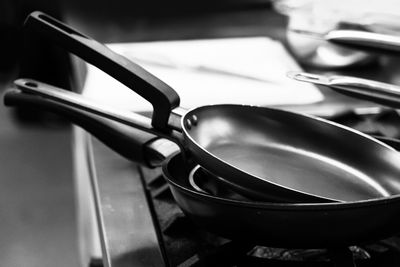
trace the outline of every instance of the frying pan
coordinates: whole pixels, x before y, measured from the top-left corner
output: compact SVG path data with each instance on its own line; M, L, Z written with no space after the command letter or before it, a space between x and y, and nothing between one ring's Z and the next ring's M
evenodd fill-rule
M310 132L315 134L313 137L314 143L323 146L326 140L319 140L319 134L329 130L329 134L338 135L334 141L338 141L343 137L343 133L350 133L345 138L350 138L353 146L349 147L349 143L344 144L340 142L336 142L334 145L340 144L342 149L347 153L347 161L352 163L354 155L361 152L358 156L365 160L373 158L375 160L381 159L377 162L364 161L360 163L369 165L358 166L371 171L371 176L367 176L365 171L361 172L356 169L351 169L351 164L341 163L343 169L353 173L365 183L374 188L378 194L373 191L365 192L365 184L351 184L351 182L358 182L351 177L345 176L340 177L331 169L320 170L318 165L318 156L313 155L309 156L306 152L302 152L306 159L296 156L294 149L288 151L294 151L295 157L288 153L281 155L279 159L285 164L290 163L284 166L278 166L279 162L275 162L269 168L277 168L281 171L285 171L285 167L292 171L302 172L301 168L292 170L293 165L305 163L309 164L307 172L303 172L297 175L303 175L303 180L318 175L322 178L328 179L321 174L322 170L338 180L325 180L330 183L323 184L319 183L319 186L324 186L327 193L334 194L328 190L332 190L336 193L336 187L342 187L341 192L347 193L347 196L356 196L358 200L383 197L391 195L400 192L400 185L392 182L397 180L399 176L399 171L398 163L400 159L399 155L395 150L372 138L347 128L343 128L336 124L331 124L326 121L320 121L330 127L319 129L321 125L309 123L320 120L298 114L281 111L285 116L278 117L287 124L291 124L289 119L294 119L291 123L297 127L306 127L306 133ZM75 93L71 92L33 80L25 79L19 79L14 82L22 92L38 95L56 102L65 103L79 109L111 119L132 126L136 127L136 118L129 112L112 107L108 107L98 104L83 97ZM240 186L231 184L232 177L225 176L221 177L213 176L236 190ZM371 153L369 145L369 141L374 144L378 144L385 150L376 150L368 158L364 157L366 153ZM276 120L280 127L277 130L269 126L268 130L272 132L282 130L281 121ZM334 151L339 148L328 145L332 153L342 153L343 151ZM300 145L306 140L303 135L300 140L296 140ZM350 179L345 185L342 182L343 177ZM297 129L296 133L296 137L302 133L302 129ZM300 125L296 125L301 118L305 118ZM246 188L242 187L240 192L246 192ZM314 181L308 186L315 186ZM287 141L291 136L285 135ZM268 109L268 110L279 112L279 110ZM286 117L292 114L294 117ZM354 136L361 138L356 140ZM330 166L324 165L323 167L327 168ZM270 157L276 156L273 153ZM314 159L317 163L311 162ZM274 134L279 135L279 131ZM357 153L353 153L354 148ZM339 173L340 176L345 174Z
M180 145L186 159L188 154L196 162L216 177L221 177L234 189L254 198L268 200L298 202L347 201L388 196L398 190L388 191L384 188L388 180L398 177L400 170L396 163L400 157L393 149L374 139L348 128L320 119L276 109L230 104L197 107L183 114L182 109L178 107L179 97L173 89L140 67L108 49L104 46L60 22L40 12L33 12L26 20L24 29L35 31L51 39L60 45L103 70L152 103L154 110L151 125L148 118L139 117L131 112L111 112L107 109L90 108L94 106L82 99L52 87L51 90L40 90L47 86L35 81L20 80L15 83L21 90L54 98L53 92L61 93L67 98L73 100L73 105L102 115L109 118L173 141ZM83 101L83 105L78 104Z
M163 162L163 174L168 183L174 198L181 209L199 226L209 231L230 239L247 241L255 244L279 247L308 248L330 247L345 246L366 243L394 235L400 230L400 195L361 201L357 201L326 203L297 203L293 204L283 203L257 202L242 198L234 197L230 194L215 195L199 192L192 188L189 182L189 171L195 167L195 162L186 162L180 152L173 154ZM103 125L109 125L108 120L65 104L12 89L5 94L5 99L8 105L28 105L51 111L65 116L97 136L101 134ZM139 154L146 153L152 150L148 141L156 137L140 131L122 132L117 128L113 138L121 138L125 140L134 140L133 149ZM140 161L151 158L150 154L140 156ZM399 143L392 142L396 147L400 148ZM114 122L114 126L120 125ZM160 154L156 152L151 155Z

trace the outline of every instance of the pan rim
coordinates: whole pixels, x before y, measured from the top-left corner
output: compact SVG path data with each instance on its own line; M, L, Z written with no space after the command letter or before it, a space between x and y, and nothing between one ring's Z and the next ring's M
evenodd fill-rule
M385 197L368 199L355 201L339 202L302 203L286 203L272 202L258 201L236 200L212 195L199 192L189 188L182 183L176 181L169 169L170 162L176 158L181 156L181 152L176 152L167 158L162 165L162 172L164 177L168 183L185 194L200 198L205 201L220 203L226 205L237 206L265 210L303 211L308 210L312 211L315 210L340 210L357 209L366 206L377 206L388 205L394 202L400 202L400 194L397 194Z
M259 176L248 173L211 153L197 142L188 131L186 126L185 121L194 116L196 112L206 109L214 109L218 107L229 108L235 108L239 107L242 108L259 109L276 112L283 114L287 114L309 120L317 121L331 127L335 127L341 130L363 139L372 144L374 144L391 153L399 153L397 150L374 137L352 128L326 119L308 114L281 109L262 106L242 104L225 104L217 104L205 105L193 108L187 111L181 118L182 132L186 141L190 141L190 143L204 154L216 161L233 169L238 174L247 176L250 175L260 183L264 183L281 190L285 190L292 195L296 193L298 197L306 197L310 200L311 199L318 204L315 200L326 201L336 203L340 202L344 203L347 201L321 196L285 186L279 184L271 181L271 179L266 180ZM352 201L353 203L363 201L363 199L358 201ZM218 175L206 168L212 173L218 176ZM383 198L389 198L392 196L382 197Z

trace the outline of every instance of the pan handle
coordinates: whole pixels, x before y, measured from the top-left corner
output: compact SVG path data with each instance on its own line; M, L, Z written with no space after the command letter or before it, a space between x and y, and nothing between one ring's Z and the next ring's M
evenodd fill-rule
M347 76L333 75L334 76L324 75L293 71L286 74L291 78L300 81L326 86L342 94L356 98L366 100L396 109L400 109L400 87L395 85L371 80L360 78Z
M178 94L168 85L138 65L111 50L104 45L83 34L50 16L36 10L28 16L24 24L24 30L36 32L45 37L50 39L70 52L75 54L84 60L96 66L134 91L151 103L154 111L151 125L155 128L165 131L167 130L168 120L172 110L179 105L180 100Z
M176 144L166 139L158 137L152 134L125 125L79 109L75 108L70 105L57 102L36 95L25 93L18 89L13 88L6 91L4 95L4 101L7 106L18 106L27 107L44 110L54 113L63 117L86 130L110 148L127 159L151 167L155 167L160 166L163 161L169 156L179 150Z
M96 102L76 93L69 91L47 84L30 79L19 79L13 82L18 89L23 92L39 96L56 102L65 104L86 112L100 116L146 132L164 138L168 139L176 143L180 147L182 151L184 150L182 136L174 131L168 132L163 132L150 126L150 119L142 115L126 110L119 109L115 107L105 105L97 103Z
M335 30L330 32L324 36L325 40L330 42L364 50L375 52L389 52L400 53L400 36L370 32L357 30Z

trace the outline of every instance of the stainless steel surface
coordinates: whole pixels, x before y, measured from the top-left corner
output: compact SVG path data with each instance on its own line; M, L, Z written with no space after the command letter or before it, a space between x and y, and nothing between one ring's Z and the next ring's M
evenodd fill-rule
M54 125L47 127L43 125L23 124L15 118L15 112L0 106L1 127L0 132L1 139L0 144L1 151L0 158L1 173L0 180L0 210L1 214L0 225L0 257L2 266L28 266L37 267L42 266L79 267L89 261L82 261L82 252L78 248L75 202L75 192L72 167L71 130L67 125Z
M331 43L338 44L346 46L350 46L350 48L370 48L371 50L376 49L377 52L384 51L400 52L400 36L394 35L371 32L356 30L333 30L326 33L321 33L304 30L292 29L289 31L300 35L311 40L320 41L326 41Z
M385 187L387 175L375 172L378 168L385 172L390 169L395 172L388 176L397 177L395 173L400 171L393 162L400 159L399 155L391 148L365 135L345 127L322 120L283 111L271 109L239 111L233 108L226 107L220 110L222 116L209 120L212 115L208 109L197 110L196 114L199 118L197 125L190 135L196 140L200 140L201 135L203 143L214 142L210 152L225 160L230 164L248 172L257 179L242 181L235 181L240 178L236 176L227 177L222 175L223 171L213 174L241 187L236 189L245 195L254 196L257 192L261 192L262 181L282 186L286 188L313 195L322 196L327 199L342 201L359 200L387 196L391 194ZM363 153L368 151L375 160L363 158ZM274 188L265 189L267 193L272 195ZM250 195L245 190L252 190Z
M140 267L151 266L157 267L165 265L151 213L151 210L147 203L146 194L141 180L138 174L136 165L131 162L124 160L112 151L100 144L86 133L80 132L76 138L84 139L86 146L84 151L87 165L91 171L91 188L94 195L94 202L96 211L97 223L99 227L101 240L104 266L108 267L115 266L121 266L121 263L130 262L130 266ZM103 156L94 158L94 154ZM97 144L94 147L92 141Z
M361 78L337 75L323 75L301 72L289 72L288 77L299 81L322 85L333 88L342 93L351 93L352 96L366 99L382 104L386 104L396 108L400 108L400 86Z
M400 22L400 16L397 14L392 14L385 12L376 11L374 12L369 12L360 17L343 19L340 23L353 26L355 28L362 28L372 32L382 33L389 34L397 34L400 29L399 20Z
M376 48L380 50L387 50L396 52L400 52L400 36L385 34L371 32L351 30L338 30L329 32L325 35L324 39L330 42L347 45L346 44L370 48Z
M199 186L195 179L195 175L201 167L202 166L196 165L190 172L188 178L189 183L193 189L194 189L199 192L207 194L209 193L205 190L200 187L202 186Z
M339 68L348 67L363 66L372 62L376 59L376 56L362 51L358 51L352 48L344 47L344 46L329 42L325 39L325 35L302 30L289 28L286 35L289 48L299 61L307 65L319 68Z

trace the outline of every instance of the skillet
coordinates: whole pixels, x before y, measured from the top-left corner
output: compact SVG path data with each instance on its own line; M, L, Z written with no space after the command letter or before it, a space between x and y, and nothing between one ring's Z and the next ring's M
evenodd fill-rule
M42 36L48 38L103 70L149 101L153 106L154 110L152 119L140 118L131 112L129 116L114 116L113 119L173 141L180 146L185 158L191 158L216 177L220 177L232 188L253 198L289 202L347 201L383 197L397 192L398 187L391 191L385 189L386 184L400 174L400 167L395 164L399 159L399 155L391 148L372 138L354 130L321 119L271 108L227 104L198 107L184 113L179 106L179 98L174 90L139 66L113 52L97 42L49 16L40 12L33 12L26 20L24 30L36 32ZM17 83L21 90L36 90L40 83L20 79ZM107 112L106 117L110 118L110 112Z
M112 147L120 139L136 152L133 160L143 163L151 161L164 164L162 168L164 176L179 207L199 226L209 231L230 239L247 241L257 244L278 247L311 248L346 246L371 242L391 236L400 231L400 195L357 201L326 203L279 203L255 201L244 198L234 198L229 195L214 195L196 191L189 183L189 171L195 167L196 163L185 161L178 149L164 161L157 156L153 161L153 155L160 155L152 145L156 136L140 131L120 131L126 126L59 102L26 93L14 89L8 91L5 95L5 100L8 105L19 105L35 107L57 113L66 117L75 123L82 126L87 130L104 141L108 138L103 135L105 125L109 131L115 131L106 144L124 155L126 146ZM400 149L399 143L392 141L390 144Z
M343 144L342 151L335 151L338 142L334 144L328 144L328 148L332 149L331 153L342 153L347 152L346 158L351 162L353 156L357 155L363 159L364 164L368 163L368 166L360 166L376 172L379 166L380 174L376 178L367 176L356 169L351 169L351 164L343 163L335 163L342 164L342 169L352 171L367 184L376 189L379 194L372 195L376 192L369 191L367 195L364 188L358 187L357 181L345 176L349 181L343 184L341 179L335 180L331 178L338 178L332 175L333 169L325 170L325 173L331 175L331 177L320 176L331 183L323 184L319 183L318 186L326 186L324 189L332 195L337 192L336 187L345 187L340 191L347 193L348 196L358 197L352 200L360 200L388 196L400 192L400 188L397 182L398 174L397 163L400 159L399 155L393 148L389 147L366 135L352 131L348 128L343 128L336 124L326 124L332 129L322 129L333 135L339 132L331 132L336 129L343 130L343 129L357 137L360 136L365 139L354 139L351 147L344 147L350 144ZM79 109L93 113L125 124L131 126L136 127L136 122L135 113L99 104L74 93L46 84L34 80L26 79L19 79L14 82L20 91L37 95L62 103L65 103ZM310 160L314 159L318 163L318 155L312 155L307 159L309 164L307 172L301 172L303 169L296 169L289 164L296 165L300 162L293 163L293 161L301 161L300 164L305 162L304 159L297 157L292 158L290 154L283 154L279 160L281 165L270 165L273 172L275 167L280 171L286 171L286 167L291 171L297 171L299 176L304 179L296 182L305 182L310 186L315 186L314 180L311 180L312 184L307 179L316 172L320 175L318 166ZM367 147L362 146L370 143L364 142L370 140L380 145L387 150L378 151L366 158L365 154L370 152ZM231 183L232 177L226 176L220 178L213 175L218 179L238 191L247 193L247 188L238 186ZM318 130L314 136L315 144L324 145L324 140L319 140ZM298 120L303 117L307 119L312 118L298 114L297 121L293 121L292 124L298 123ZM372 159L382 159L378 164L375 162L365 161ZM299 155L305 155L307 158L309 152L303 152ZM311 133L315 130L311 123L310 128ZM138 117L143 121L149 119L145 117ZM301 129L298 129L296 134L301 134ZM274 196L272 199L277 200L281 200ZM340 140L342 136L338 136L336 140ZM288 112L281 111L285 114L292 114ZM264 194L269 194L269 191L264 191ZM280 119L289 119L284 116ZM300 141L305 142L304 137ZM334 192L329 192L332 188ZM348 138L353 137L349 134ZM275 156L275 153L269 156ZM330 167L325 165L322 167ZM280 121L275 122L280 124ZM328 160L323 158L322 160Z

